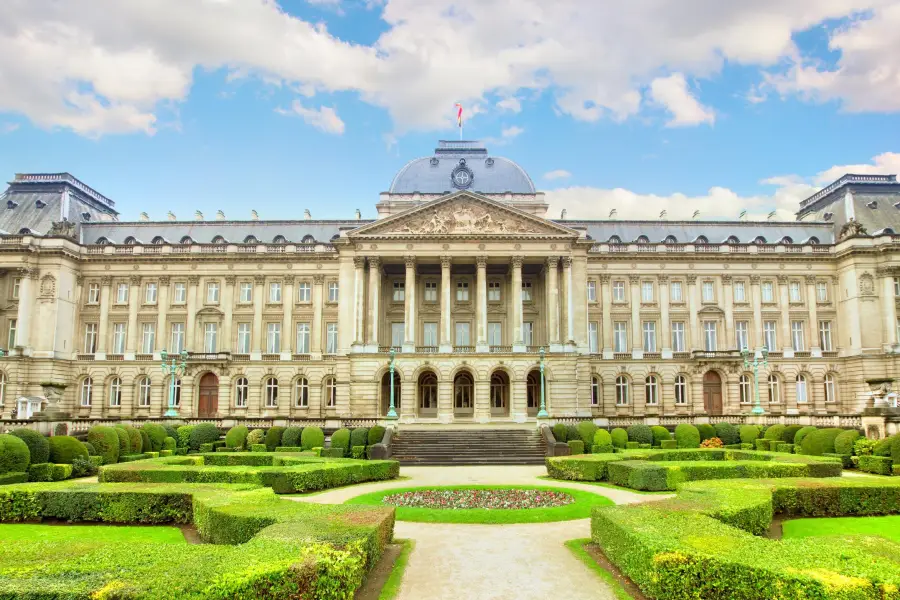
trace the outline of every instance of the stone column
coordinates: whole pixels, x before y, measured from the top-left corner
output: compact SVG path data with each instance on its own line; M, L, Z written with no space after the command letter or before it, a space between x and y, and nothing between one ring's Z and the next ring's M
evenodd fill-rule
M356 256L354 259L354 312L353 335L352 348L357 352L362 351L365 340L365 282L364 275L366 259L362 256Z
M100 305L100 312L98 334L97 355L96 360L104 360L108 345L108 335L109 313L112 276L103 276L101 280Z
M602 356L604 360L611 360L613 357L613 343L612 318L611 311L612 305L610 283L610 276L607 274L601 274L599 278L601 287L602 330L603 344Z
M198 302L197 298L199 281L199 276L190 276L188 280L186 329L185 336L185 349L190 352L197 351L196 315ZM182 402L185 403L185 390L182 388Z
M783 357L788 358L793 357L794 353L790 324L789 302L788 279L787 275L779 275L777 279L779 286L779 301L781 312L783 347Z
M234 299L234 295L236 280L236 276L231 275L224 277L225 287L223 294L223 315L222 333L218 345L218 349L223 352L230 352L234 346L234 342L232 338L233 332L233 311L235 303ZM225 381L224 376L219 381ZM219 405L222 406L221 400ZM222 397L220 393L220 401Z
M629 282L630 301L631 311L631 325L632 341L631 348L633 357L639 359L643 357L642 333L642 326L640 316L641 297L640 282L640 276L636 275L629 275Z
M566 326L566 344L570 350L574 348L575 341L574 328L574 308L573 285L572 264L573 260L571 256L567 256L563 257L563 264L564 284L566 288L567 323ZM519 302L521 316L521 301L520 304Z
M161 350L167 347L168 343L167 318L167 314L169 303L169 297L170 275L159 276L159 286L157 302L158 304L157 327L156 336L154 347L154 354L158 355ZM155 360L159 356L154 356Z
M525 352L525 348L522 329L522 272L523 256L512 256L512 307L511 316L513 339L513 352Z
M414 352L416 344L416 306L415 302L416 270L416 261L415 257L410 255L405 257L405 335L403 347L403 352Z
M257 274L254 278L253 307L254 311L251 335L251 360L260 360L263 349L264 340L263 321L264 291L265 276ZM316 322L321 326L321 320Z
M765 342L763 329L760 279L760 275L750 275L751 291L751 300L753 308L753 315L752 336L750 341L751 347L754 351L764 346Z
M38 269L31 267L23 267L18 270L21 278L16 319L16 335L15 346L22 349L22 354L27 356L31 354L31 319L32 313L35 309L35 288L38 275ZM7 392L7 397L14 397ZM107 295L107 308L108 306L108 293Z
M816 277L812 275L808 275L805 279L807 287L807 299L810 317L807 335L810 342L809 347L811 352L811 356L817 357L821 357L822 348L820 346L820 341L818 335L818 320L817 307L816 284ZM812 395L812 389L819 386L812 386L812 382L810 382L809 394Z
M141 288L141 277L133 274L130 278L128 316L126 337L125 360L134 360L134 355L137 349L138 327L137 319L138 309L141 302L140 296Z
M658 288L660 312L661 323L660 324L659 340L661 352L662 359L672 359L671 338L671 328L669 308L670 295L669 294L669 277L661 274L658 278Z
M698 304L696 279L696 275L689 275L686 277L689 308L690 332L690 337L686 344L686 350L690 351L694 349L703 349L704 345L701 343L698 316Z
M549 256L546 261L546 277L548 296L547 316L548 338L551 352L558 352L562 351L562 346L560 342L559 327L559 276L558 271L559 257L555 256Z
M440 326L440 344L439 351L443 353L448 352L452 352L453 341L452 334L451 311L451 273L452 257L448 256L441 256L441 305L440 309L441 313Z
M318 354L320 357L324 350L322 342L324 325L322 316L323 312L323 307L324 293L323 289L324 283L324 275L320 274L313 275L313 289L312 293L313 313L313 317L311 327L311 354ZM312 400L312 387L310 400ZM312 405L309 410L312 411Z
M487 256L477 256L476 261L477 272L476 281L476 299L477 303L476 314L476 352L489 352L487 336L487 305L486 272Z
M734 348L741 350L737 345L736 332L736 327L733 314L734 313L733 304L734 297L733 292L733 277L730 275L723 275L721 279L724 299L725 311L725 335L726 349L730 349Z
M890 274L886 274L883 279L882 308L884 319L884 323L883 328L885 332L885 350L890 351L898 343L897 334L897 320L896 301L893 284L893 278Z
M296 334L296 332L293 327L294 287L294 275L284 276L282 284L283 286L282 303L283 309L282 334L281 345L282 360L290 360ZM279 408L283 405L279 400Z
M371 257L368 259L369 265L369 311L368 315L369 323L369 333L368 342L366 350L369 352L377 352L379 343L380 302L381 286L381 261L379 257Z

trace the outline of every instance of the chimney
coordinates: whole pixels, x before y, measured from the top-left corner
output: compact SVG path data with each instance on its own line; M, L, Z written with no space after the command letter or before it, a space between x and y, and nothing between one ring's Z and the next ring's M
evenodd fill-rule
M355 217L357 221L361 220L361 213L360 209L356 209L355 212Z
M176 215L171 211L169 211L167 215L169 221L176 221L177 219Z
M562 209L560 218L561 220L565 220L566 219L567 211L566 209Z
M204 219L202 212L196 209L194 217L196 221L203 221Z
M304 219L307 220L311 220L311 214L309 209L304 209Z
M151 221L147 212L141 212L139 218L140 222L146 222Z
M225 215L223 211L222 210L218 210L216 214L216 220L220 221L225 220Z
M255 210L251 210L251 219L255 221L257 221L259 220L259 216L257 211Z

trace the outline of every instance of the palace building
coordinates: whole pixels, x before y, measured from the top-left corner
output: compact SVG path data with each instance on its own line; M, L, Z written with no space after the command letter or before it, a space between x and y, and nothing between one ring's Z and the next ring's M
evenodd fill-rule
M799 204L796 222L575 220L547 214L548 204L527 173L513 161L493 155L479 142L442 141L432 155L405 164L376 203L378 219L319 220L307 212L296 220L233 219L221 213L121 222L113 201L69 174L16 174L0 202L0 324L5 355L0 359L0 412L4 419L26 419L46 407L48 387L58 391L60 407L73 418L154 418L165 413L172 382L160 367L162 353L186 355L186 370L173 382L181 418L370 419L386 415L390 394L390 363L393 356L395 396L401 423L533 422L540 407L543 365L545 404L551 418L594 418L611 424L650 418L667 425L683 418L749 415L755 399L754 370L745 367L741 349L768 349L767 363L758 368L760 402L767 415L798 415L856 425L870 395L868 380L891 379L900 372L897 301L900 297L900 185L894 176L848 174Z

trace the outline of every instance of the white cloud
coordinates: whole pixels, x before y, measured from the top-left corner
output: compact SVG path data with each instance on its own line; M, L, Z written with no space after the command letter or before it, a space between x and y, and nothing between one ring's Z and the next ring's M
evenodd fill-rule
M325 106L315 109L305 107L298 101L294 101L289 110L280 109L276 110L281 114L288 115L296 115L300 117L308 124L327 133L340 135L344 133L345 129L345 124L342 119L338 116L334 108Z
M501 131L501 136L506 139L511 139L516 137L523 133L524 129L520 127L516 126L509 126L511 127L505 128Z
M544 174L543 178L547 180L566 179L571 177L571 172L561 169L556 169L558 170L553 170Z
M684 75L679 72L666 77L653 79L650 86L650 94L653 101L667 109L672 115L672 119L667 123L668 127L692 126L702 124L713 124L715 120L714 111L702 105L689 91Z
M521 102L517 98L513 97L509 97L501 100L497 102L497 107L505 111L509 111L515 113L519 113L521 110Z

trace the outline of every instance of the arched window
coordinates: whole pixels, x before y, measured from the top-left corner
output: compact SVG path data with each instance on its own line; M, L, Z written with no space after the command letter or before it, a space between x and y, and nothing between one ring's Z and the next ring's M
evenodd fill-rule
M593 376L591 382L591 406L600 406L600 380L598 376Z
M307 408L309 404L309 385L306 377L299 377L295 382L295 407Z
M657 377L653 375L648 375L645 380L645 401L647 405L654 406L658 404L658 381Z
M609 238L608 243L611 244L621 244L622 242L620 237L619 239L619 236L614 235Z
M264 399L265 397L265 407L269 408L273 408L277 407L278 393L278 380L273 377L268 377L265 382Z
M676 405L683 405L687 404L687 389L686 378L682 375L677 375L675 379L674 392L675 390L675 401Z
M21 235L31 235L32 233L31 229L27 228L23 228L19 230L18 234Z
M740 242L739 238L737 238L737 237L733 235L728 237L725 243L728 244L739 244Z
M247 377L240 377L236 380L235 389L235 407L242 408L247 407L249 394L249 383Z
M541 389L541 377L539 371L535 370L528 373L526 380L526 395L528 414L532 416L536 415L540 407Z
M138 243L137 242L136 238L132 236L129 236L125 238L124 243L126 245L135 245Z
M750 404L752 401L752 392L750 375L742 374L739 381L740 399L740 404Z
M245 245L246 244L258 244L258 240L255 236L251 235L248 235L244 240Z
M81 406L86 407L91 406L92 400L92 393L93 383L91 377L87 377L82 381L81 386L80 402Z
M832 403L836 402L836 393L835 378L833 374L829 373L824 376L824 381L825 403Z
M454 405L455 409L465 411L473 408L474 394L474 385L472 377L468 372L459 372L454 379Z
M316 243L316 242L315 238L311 235L307 235L302 238L302 244L306 244L311 245Z
M95 243L97 245L108 245L111 243L109 239L105 237L99 237Z
M616 378L616 406L623 406L629 404L629 388L628 379L624 376L620 376Z
M505 409L508 403L509 384L508 379L505 373L501 371L496 371L491 375L490 384L490 393L491 407L494 409Z
M646 235L642 235L637 238L636 243L641 244L645 244L649 243L649 239Z
M709 243L707 238L706 237L701 235L695 239L694 243L700 245L707 244Z
M325 385L324 390L325 392L326 406L333 408L337 406L337 385L334 377L328 377L325 381Z
M174 381L174 407L180 407L181 400L182 382L180 378L176 378ZM171 392L167 386L167 403L170 401L168 397Z
M139 379L138 386L138 407L149 407L151 398L151 381L149 377L143 377Z
M774 375L769 375L767 381L769 400L770 404L780 403L781 398L780 393L779 379Z
M677 239L674 235L670 235L665 238L664 242L667 244L674 244L678 243Z
M808 403L807 380L806 376L802 374L798 374L796 378L796 399L797 403Z
M194 243L193 239L189 236L185 236L181 238L180 243L181 244L186 245L190 245Z
M273 242L271 243L278 244L283 244L287 243L287 239L282 235L278 235L273 238Z
M422 374L419 379L419 409L437 409L437 386L438 384L436 375L433 372L429 371Z
M219 235L217 235L212 239L212 243L215 244L226 244L227 242L223 236Z
M116 377L111 380L109 388L109 405L112 407L117 407L121 406L121 391L122 383L120 377Z
M161 236L155 236L150 242L154 245L161 245L166 243L166 239Z
M817 245L821 242L815 237L810 237L808 241L807 239L807 244L810 245Z
M754 244L765 244L767 243L766 239L762 236L757 236L753 241Z
M781 244L789 245L794 243L792 238L788 236L784 236L781 240Z

